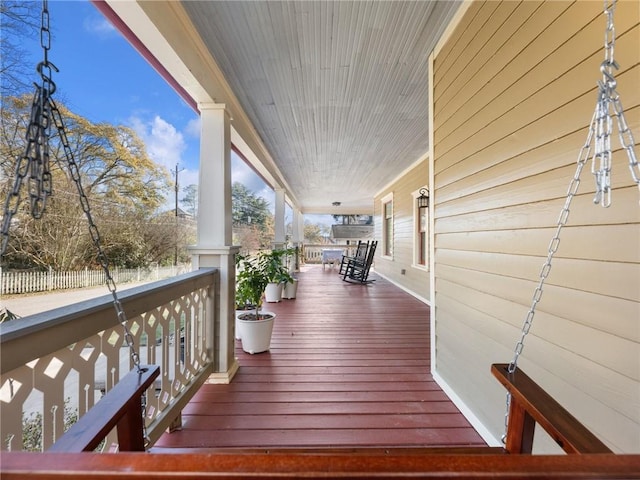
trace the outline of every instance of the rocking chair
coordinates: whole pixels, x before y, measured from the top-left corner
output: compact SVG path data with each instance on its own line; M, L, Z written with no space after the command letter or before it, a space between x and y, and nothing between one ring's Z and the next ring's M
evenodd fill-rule
M354 261L364 262L366 261L368 246L369 248L369 242L358 241L356 252L354 256L343 255L341 261L340 269L338 274L344 274L349 262Z
M366 259L364 260L354 258L348 261L345 267L343 278L344 281L352 281L364 284L373 282L375 280L369 280L368 277L375 253L377 245L377 241L372 241L366 254Z

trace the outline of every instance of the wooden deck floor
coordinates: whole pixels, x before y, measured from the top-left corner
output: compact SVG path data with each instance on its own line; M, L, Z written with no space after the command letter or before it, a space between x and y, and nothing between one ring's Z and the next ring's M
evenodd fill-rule
M428 307L389 282L373 274L376 281L368 286L343 282L335 270L312 264L300 272L297 299L264 306L277 314L270 352L253 355L244 353L237 340L236 351L241 368L230 385L204 385L183 411L183 430L162 436L152 450L216 448L305 448L485 446L484 442L430 376L430 351Z

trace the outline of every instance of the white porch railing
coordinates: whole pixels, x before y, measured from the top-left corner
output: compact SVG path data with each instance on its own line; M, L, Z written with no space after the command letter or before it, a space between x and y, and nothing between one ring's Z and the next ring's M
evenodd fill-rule
M303 250L303 259L304 263L314 264L318 264L322 263L322 249L343 249L348 256L354 256L357 246L357 242L352 244L305 244Z
M125 340L123 328L116 317L111 295L101 297L9 322L0 325L0 442L2 450L21 450L23 446L23 419L36 419L42 437L41 444L45 451L64 433L65 410L75 412L81 416L97 403L102 391L108 391L133 366ZM128 318L128 325L142 364L155 364L161 367L160 377L147 393L146 418L147 432L152 444L178 418L182 409L212 371L213 345L213 301L219 288L218 271L214 269L204 269L120 292L119 297ZM106 448L111 449L116 440L113 433L107 439Z

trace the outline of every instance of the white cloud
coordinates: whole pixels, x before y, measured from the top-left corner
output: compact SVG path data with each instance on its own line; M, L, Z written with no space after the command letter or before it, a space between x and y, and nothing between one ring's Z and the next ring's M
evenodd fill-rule
M175 166L180 164L182 154L186 149L186 144L183 135L172 125L157 115L151 120L146 122L142 119L138 117L130 117L129 122L134 130L145 143L149 157L156 163L165 167L171 171L175 171Z
M184 130L185 135L194 138L200 138L201 128L200 116L189 121L186 126Z
M265 182L256 174L254 170L247 165L239 156L232 152L231 158L232 160L232 182L238 182L244 185L251 191L265 198L272 203L274 202L268 198L273 198L273 190L266 186Z
M84 30L92 34L102 37L117 36L118 34L116 30L112 24L102 16L93 15L85 18L83 22L83 26Z
M176 164L178 167L179 200L184 196L183 191L184 187L193 184L198 184L199 174L197 169L186 168L183 156L187 148L184 135L171 124L156 114L152 119L145 119L140 116L131 116L128 120L129 125L144 142L148 154L152 161L168 170L175 181ZM164 208L169 210L173 208L175 200L173 190L166 200Z

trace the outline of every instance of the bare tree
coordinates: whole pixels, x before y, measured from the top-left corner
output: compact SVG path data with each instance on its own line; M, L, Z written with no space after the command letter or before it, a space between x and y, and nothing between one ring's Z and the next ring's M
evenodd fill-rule
M91 207L93 219L98 226L105 252L114 264L128 267L145 265L157 254L144 243L145 225L152 222L169 189L170 179L168 172L151 161L141 140L129 128L101 123L95 124L58 105L65 122L68 145L80 172L82 186ZM51 171L53 179L53 196L48 200L46 215L36 222L22 208L14 218L6 258L10 266L26 268L48 266L61 269L74 269L96 264L95 249L89 239L87 221L82 210L77 188L69 171L66 157L59 138L54 136L50 141ZM5 100L0 131L0 155L4 160L0 185L3 200L13 186L13 166L24 147L24 131L29 118L30 101L25 97L11 97ZM166 233L166 237L175 239L174 231Z
M30 89L33 81L36 77L35 65L26 64L23 59L28 58L24 43L24 38L32 38L39 39L39 30L41 17L40 2L30 1L0 0L0 63L0 94L2 98L12 95L16 95L24 93Z
M198 186L194 184L191 184L183 188L184 197L181 199L182 203L186 208L188 213L190 213L194 218L197 214L198 190Z

